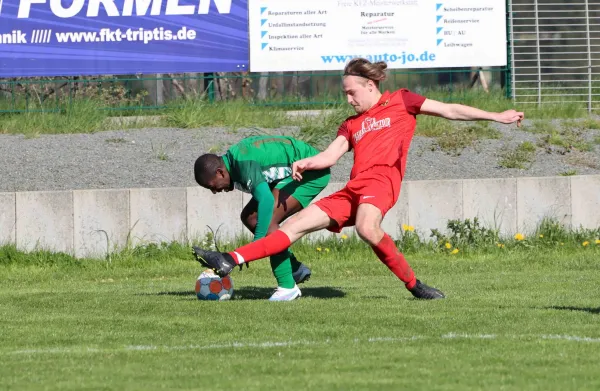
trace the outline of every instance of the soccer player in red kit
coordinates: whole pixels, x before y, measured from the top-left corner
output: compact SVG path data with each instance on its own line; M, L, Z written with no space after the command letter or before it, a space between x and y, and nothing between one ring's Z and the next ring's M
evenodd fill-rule
M441 291L425 284L416 278L415 274L389 235L381 229L381 223L385 215L397 202L405 172L409 148L415 131L417 114L443 117L450 120L487 120L507 124L520 123L524 114L511 109L501 113L494 113L459 104L448 104L428 99L405 89L381 93L379 89L379 82L385 79L386 64L382 62L374 63L359 58L350 61L344 69L343 88L349 103L355 109L356 115L347 118L338 129L337 136L326 150L314 156L293 163L293 178L301 181L303 171L323 169L334 165L344 153L354 149L354 162L349 181L343 189L316 202L292 217L276 231L260 240L241 247L230 253L206 251L194 246L194 253L198 261L221 276L228 275L235 266L279 253L306 234L325 228L333 232L340 232L343 227L354 226L358 235L371 246L377 256L404 284L413 296L422 299L436 299L446 297Z

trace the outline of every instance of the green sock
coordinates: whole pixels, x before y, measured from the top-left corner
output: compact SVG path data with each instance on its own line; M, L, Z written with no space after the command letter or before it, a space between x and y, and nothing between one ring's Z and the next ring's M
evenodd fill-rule
M301 264L301 261L300 263L290 249L289 251L288 249L290 255L290 259L291 263L292 271L294 273L300 268Z
M290 254L287 250L283 252L270 257L270 261L273 273L277 281L279 287L290 289L295 286L295 282L292 275L292 268L290 258Z

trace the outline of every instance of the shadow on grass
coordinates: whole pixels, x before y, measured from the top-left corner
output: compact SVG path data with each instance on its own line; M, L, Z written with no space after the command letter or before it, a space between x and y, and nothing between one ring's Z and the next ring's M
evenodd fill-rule
M274 290L273 288L249 286L246 287L234 289L234 295L232 300L266 300L273 294ZM345 296L345 293L339 289L331 287L309 287L305 288L301 288L302 297L306 298L308 297L313 298L326 299L341 298ZM167 296L192 297L196 296L195 291L192 290L188 291L177 291L161 292L148 295Z
M587 312L593 314L600 314L600 307L596 308L588 307L583 307L563 306L551 306L549 307L545 307L545 309L561 310L570 311L576 311Z

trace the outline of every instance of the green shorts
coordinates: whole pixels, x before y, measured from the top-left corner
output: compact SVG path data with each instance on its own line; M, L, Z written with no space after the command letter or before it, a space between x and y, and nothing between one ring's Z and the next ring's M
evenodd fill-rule
M330 169L305 171L301 174L303 178L300 182L293 180L291 176L277 182L273 187L280 190L293 197L305 208L311 203L313 199L317 197L320 192L327 186L330 179Z

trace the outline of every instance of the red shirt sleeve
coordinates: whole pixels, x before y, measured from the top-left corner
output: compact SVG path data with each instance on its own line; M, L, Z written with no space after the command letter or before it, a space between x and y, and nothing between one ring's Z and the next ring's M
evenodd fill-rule
M426 98L418 94L411 92L407 89L402 89L401 92L404 103L407 110L409 114L417 116L420 112L421 106Z
M351 133L348 127L347 122L348 121L344 121L340 126L337 133L336 138L340 136L344 137L348 140L349 144L349 150L353 149L352 148L351 139Z

